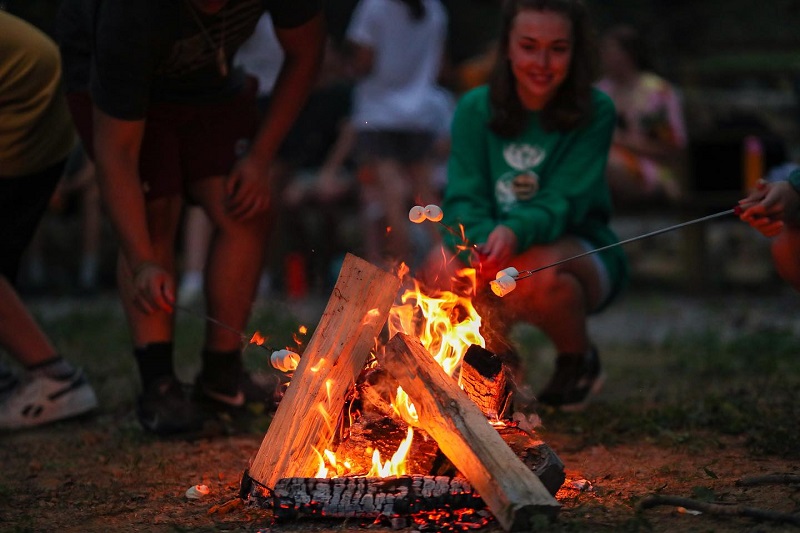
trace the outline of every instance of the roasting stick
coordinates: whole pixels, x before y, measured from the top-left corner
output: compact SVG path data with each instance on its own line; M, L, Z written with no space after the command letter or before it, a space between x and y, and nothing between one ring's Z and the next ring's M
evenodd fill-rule
M206 314L197 311L189 307L176 304L175 303L174 308L181 311L188 313L205 320L211 322L220 327L236 334L239 335L242 340L247 343L251 343L251 337L244 333Z
M504 296L513 290L517 281L529 277L535 273L576 259L600 252L611 248L647 238L682 228L690 225L733 214L738 215L745 209L741 206L737 206L733 208L657 230L641 235L620 241L616 243L595 249L570 257L566 258L550 264L530 270L516 271L513 267L505 269L499 272L496 279L490 282L491 287L494 293L499 296Z
M294 352L287 349L276 349L261 343L254 341L255 335L250 336L208 315L195 310L189 307L175 304L174 308L213 323L240 336L241 340L245 345L250 344L254 344L263 348L271 353L270 362L273 367L286 373L293 371L297 366L299 362L300 356Z

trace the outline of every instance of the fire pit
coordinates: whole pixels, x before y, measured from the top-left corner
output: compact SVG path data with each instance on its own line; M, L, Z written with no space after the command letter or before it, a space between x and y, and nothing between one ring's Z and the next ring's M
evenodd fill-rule
M423 515L449 514L447 519L478 527L495 518L505 530L530 530L531 524L556 517L560 505L553 497L565 479L563 465L553 451L533 433L517 427L507 415L512 395L503 365L495 355L482 348L480 320L468 299L447 293L430 299L416 290L404 293L401 303L393 306L401 284L401 275L388 273L354 256L348 254L320 322L302 357L261 445L242 478L240 496L249 504L272 509L279 520L301 516L356 517L390 521L398 528ZM427 310L434 299L445 311L435 316ZM388 320L389 342L378 342Z

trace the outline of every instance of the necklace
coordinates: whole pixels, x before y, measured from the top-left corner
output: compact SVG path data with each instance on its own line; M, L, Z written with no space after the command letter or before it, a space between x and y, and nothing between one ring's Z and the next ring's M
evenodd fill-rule
M219 45L215 44L207 29L201 20L190 0L186 0L187 8L191 13L196 23L202 32L211 49L215 51L215 59L219 73L224 79L228 74L228 66L224 48L225 38L226 12L223 9L222 28Z

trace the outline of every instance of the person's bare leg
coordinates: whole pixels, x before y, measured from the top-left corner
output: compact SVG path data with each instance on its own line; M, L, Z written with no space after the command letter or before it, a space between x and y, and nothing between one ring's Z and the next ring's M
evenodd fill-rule
M780 277L796 290L800 292L800 227L795 226L791 226L787 224L779 235L773 239L771 250L774 265Z
M268 212L261 213L252 218L242 221L232 219L227 213L224 206L225 195L223 177L203 180L192 185L192 194L205 210L214 228L210 243L206 267L205 286L207 309L210 316L238 331L243 331L247 325L259 280L268 236ZM209 322L205 344L205 349L220 352L242 349L242 339L238 334Z
M360 184L360 216L362 223L364 254L366 260L375 265L383 265L383 256L385 228L385 216L378 185L373 182Z
M47 336L42 330L20 298L17 292L4 276L0 276L0 346L25 367L30 367L52 359L58 353Z
M535 273L532 277L518 281L515 291L503 298L503 305L512 318L533 324L551 339L559 353L585 353L590 347L587 325L588 313L600 303L600 283L593 257L585 257ZM565 239L550 245L531 248L510 262L520 270L532 269L583 253L585 249L575 239Z
M388 257L397 263L411 261L411 244L409 230L408 210L411 193L410 179L404 172L402 167L397 161L390 159L381 159L376 161L375 170L378 183L380 188L381 200L385 215L387 224L390 229L388 236L389 250Z
M174 327L173 314L159 309L151 314L145 314L134 304L130 268L120 253L117 270L117 278L122 305L128 319L135 346L142 347L155 342L166 342L172 340ZM148 201L146 206L148 225L158 264L174 275L174 251L182 204L181 197L160 198Z
M201 207L191 206L186 209L184 216L183 270L178 292L179 301L186 303L193 301L203 290L203 277L211 236L213 230L211 222Z

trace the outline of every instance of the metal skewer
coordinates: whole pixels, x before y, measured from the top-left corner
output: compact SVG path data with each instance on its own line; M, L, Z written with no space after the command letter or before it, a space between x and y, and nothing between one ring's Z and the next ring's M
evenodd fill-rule
M534 269L520 271L515 278L517 280L526 278L539 271L553 267L572 260L596 253L618 246L682 228L694 224L733 214L739 215L742 211L742 206L737 207L727 210L695 219L657 230L641 235L620 241L616 243L592 250L567 258L563 259L551 264Z
M266 345L256 343L252 341L253 336L251 336L228 325L208 315L195 310L189 307L175 304L174 309L191 314L214 324L238 335L245 344L255 344L269 351L275 351L274 349Z

